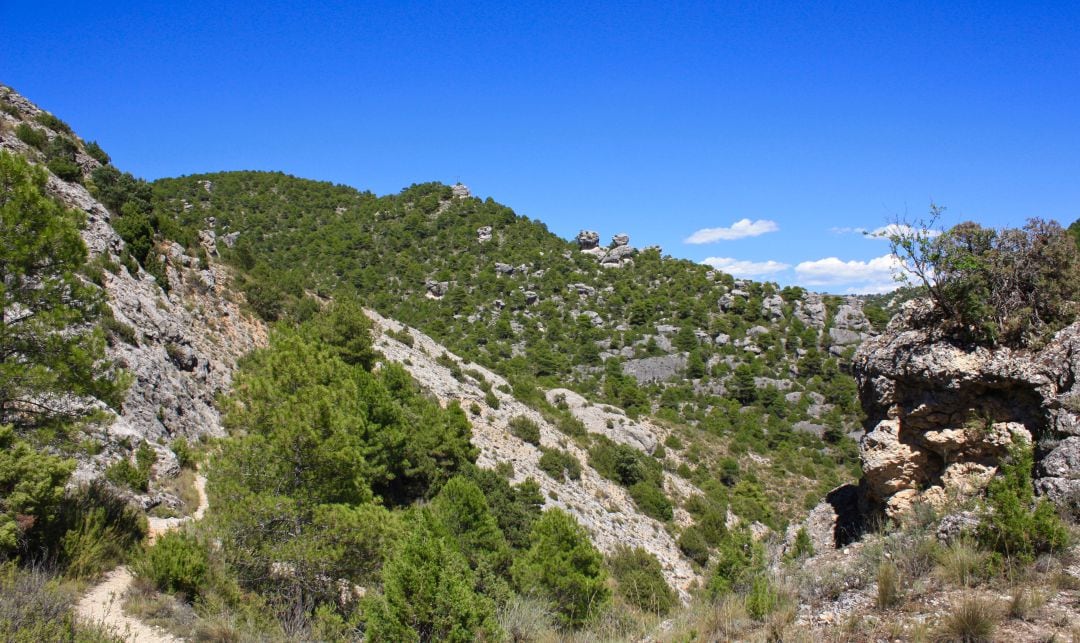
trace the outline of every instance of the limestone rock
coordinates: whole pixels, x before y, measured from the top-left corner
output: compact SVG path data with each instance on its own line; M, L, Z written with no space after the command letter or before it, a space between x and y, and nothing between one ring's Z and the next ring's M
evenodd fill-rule
M853 367L867 421L860 447L864 473L864 499L868 506L884 508L889 515L901 513L917 500L940 503L951 493L975 494L993 474L1013 443L1034 441L1037 460L1035 489L1066 508L1080 487L1080 436L1073 435L1078 424L1077 410L1060 402L1080 392L1080 322L1058 332L1046 346L1037 351L963 346L939 338L923 323L927 304L911 301L882 334L865 340L854 356Z
M613 247L623 247L629 245L629 235L623 233L619 233L612 236L611 242Z
M455 198L467 198L471 196L471 193L468 187L460 183L458 183L451 187L452 195Z
M449 286L449 282L445 281L439 281L428 279L430 280L425 281L425 286L428 296L435 298L441 298L448 292Z
M480 244L491 240L493 232L492 226L484 226L477 229L477 240Z

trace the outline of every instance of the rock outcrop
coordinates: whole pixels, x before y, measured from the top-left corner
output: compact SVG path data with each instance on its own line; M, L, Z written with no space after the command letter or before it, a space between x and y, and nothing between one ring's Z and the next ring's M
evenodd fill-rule
M231 273L216 261L215 237L207 230L198 235L210 259L203 263L173 242L156 247L168 284L160 283L140 267L133 272L120 260L126 245L111 225L112 215L81 183L63 181L50 173L46 190L66 206L85 214L86 222L81 232L91 261L100 260L110 268L101 272L101 281L115 324L106 354L131 376L132 382L120 408L104 409L110 418L88 432L104 447L98 455L81 457L74 477L76 481L94 477L113 461L130 456L129 447L144 441L150 443L158 454L157 473L166 475L175 468L175 459L164 445L179 437L222 436L224 432L214 398L229 388L238 358L267 341L265 325L241 309L241 299L230 287ZM5 99L18 107L19 115L0 114L7 123L35 118L41 110L13 92ZM35 160L36 154L14 135L12 127L0 127L0 147ZM101 164L80 151L76 161L87 174ZM60 134L40 124L35 124L52 138ZM143 498L143 505L152 505L157 501ZM100 407L100 402L86 401Z
M996 473L999 462L1017 440L1033 441L1036 455L1035 485L1038 492L1075 513L1080 505L1080 404L1080 322L1064 329L1039 351L962 346L942 338L919 322L926 304L911 301L882 334L866 340L857 351L853 364L868 429L860 445L864 474L863 501L871 507L883 508L889 516L904 512L916 499L940 504L953 494L972 494Z
M585 230L581 230L575 238L581 251L589 251L598 248L599 242L599 233L595 231Z

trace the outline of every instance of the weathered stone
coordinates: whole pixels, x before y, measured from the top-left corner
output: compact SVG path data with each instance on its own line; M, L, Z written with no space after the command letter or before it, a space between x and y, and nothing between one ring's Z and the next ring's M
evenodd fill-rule
M1068 429L1077 423L1076 413L1059 402L1080 387L1073 374L1080 372L1080 322L1064 329L1038 351L964 346L938 339L925 322L926 303L910 301L882 335L865 340L852 360L868 428L860 449L863 460L865 499L870 506L885 507L890 516L903 511L917 500L940 504L950 495L977 493L994 474L1013 443L1033 441L1037 448L1036 489L1060 503L1068 504L1072 480L1080 477L1080 437L1068 435Z
M598 247L599 241L599 233L595 231L585 230L581 230L576 237L576 240L579 245L579 250L591 250Z
M477 242L483 243L491 240L493 232L492 226L483 226L477 229Z

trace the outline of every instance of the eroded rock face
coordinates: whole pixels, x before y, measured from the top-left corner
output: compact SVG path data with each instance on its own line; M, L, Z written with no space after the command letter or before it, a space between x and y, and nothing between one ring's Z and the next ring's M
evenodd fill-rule
M91 260L103 257L111 268L101 272L101 284L118 331L111 332L105 354L132 377L127 394L119 408L107 408L97 400L83 401L104 411L109 419L86 429L103 447L95 456L80 456L73 480L77 482L97 476L108 464L130 455L124 444L150 443L158 455L154 475L166 477L176 471L175 458L164 445L181 436L187 439L225 434L214 398L229 389L238 358L266 342L266 330L263 324L242 310L238 296L230 289L231 273L215 261L217 237L207 229L198 235L211 260L207 263L189 255L175 242L156 246L168 283L160 283L140 267L132 272L119 261L125 245L110 223L112 215L82 184L64 181L49 173L47 191L66 206L83 213L87 219L81 233ZM19 118L5 113L0 116L9 127L0 127L0 148L37 159L12 132L16 120L33 117L41 111L19 95L10 92L6 99L19 107ZM80 151L76 160L86 173L101 165ZM160 501L145 495L138 500L147 508Z
M926 305L914 301L890 325L884 334L867 339L856 352L853 365L866 418L867 433L859 444L864 473L864 502L894 516L908 509L917 499L941 505L949 496L976 493L996 472L999 463L1017 441L1033 441L1036 455L1036 491L1075 511L1080 493L1080 420L1072 400L1080 399L1080 322L1059 332L1048 345L1037 351L963 347L936 337L916 322Z

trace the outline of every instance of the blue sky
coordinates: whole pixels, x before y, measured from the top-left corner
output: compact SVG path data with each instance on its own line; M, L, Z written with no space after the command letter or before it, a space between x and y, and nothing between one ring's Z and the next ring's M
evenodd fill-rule
M861 236L898 216L923 215L932 200L947 207L946 224L972 219L989 226L1020 225L1030 215L1072 222L1080 216L1080 3L769 3L575 3L266 2L0 3L0 80L71 123L82 136L99 141L120 167L147 178L230 169L278 170L386 193L426 180L462 182L571 238L581 228L630 233L633 245L660 244L668 254L713 263L740 274L837 292L877 290L888 286L887 243Z

